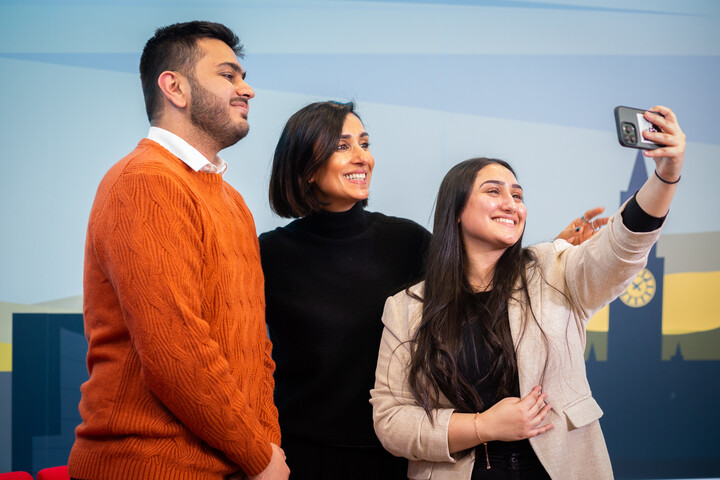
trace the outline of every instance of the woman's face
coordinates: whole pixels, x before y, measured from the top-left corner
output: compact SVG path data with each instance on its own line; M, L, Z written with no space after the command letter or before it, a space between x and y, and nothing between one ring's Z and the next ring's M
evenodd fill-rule
M319 200L326 204L323 209L337 212L349 210L357 202L368 198L371 175L374 165L374 160L369 150L369 136L359 118L352 114L348 114L344 122L341 136L338 140L337 149L327 162L310 180L314 185L316 194Z
M476 251L490 251L503 250L515 244L520 238L524 230L527 212L523 202L523 191L512 172L499 164L491 163L480 170L476 175L473 187L466 204L458 220L460 224L464 247Z

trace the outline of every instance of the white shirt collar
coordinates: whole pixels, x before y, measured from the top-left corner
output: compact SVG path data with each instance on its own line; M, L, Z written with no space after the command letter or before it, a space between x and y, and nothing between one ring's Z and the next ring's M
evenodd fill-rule
M147 138L156 142L185 163L196 172L201 170L205 172L223 174L227 169L227 163L221 158L216 155L216 163L211 162L196 149L180 137L166 130L159 127L151 126L148 133Z

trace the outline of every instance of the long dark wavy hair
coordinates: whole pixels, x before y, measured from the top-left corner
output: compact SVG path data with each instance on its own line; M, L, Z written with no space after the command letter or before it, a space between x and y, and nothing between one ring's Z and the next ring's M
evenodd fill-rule
M465 378L459 366L463 341L461 333L468 316L467 303L473 292L467 278L467 267L460 226L458 219L466 205L478 172L487 165L499 164L515 174L511 166L502 160L487 158L473 158L454 166L443 179L437 196L432 240L429 246L426 277L422 297L422 319L414 338L409 373L409 386L418 404L423 407L432 422L431 410L436 407L441 392L459 411L470 412L482 411L492 405L484 405L473 385L474 379ZM483 344L478 347L486 349L492 362L488 374L500 387L497 400L512 394L516 387L517 366L513 341L507 319L508 301L513 297L529 305L527 286L526 267L535 260L532 251L522 248L522 236L514 245L506 249L495 266L489 298L484 309L474 314L483 332L482 337L473 340Z

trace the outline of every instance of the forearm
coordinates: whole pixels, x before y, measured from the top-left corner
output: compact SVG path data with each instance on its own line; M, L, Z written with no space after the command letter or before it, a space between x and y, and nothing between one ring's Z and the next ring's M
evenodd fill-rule
M479 444L497 440L504 441L512 441L526 439L546 432L553 428L553 424L543 424L551 407L545 401L548 395L542 392L542 387L537 384L527 396L521 399L512 397L506 397L482 413L454 413L450 419L448 431L448 438L449 452L453 453L477 446Z
M452 414L449 424L448 433L448 447L451 454L471 448L483 443L493 440L492 438L484 436L484 432L480 432L482 428L480 420L481 415L477 415L472 413L456 413Z
M266 431L270 441L281 446L281 433L278 418L278 412L274 402L274 378L275 364L271 356L272 350L272 344L269 339L265 339L264 372L265 376L261 384L262 391L261 396L260 421Z
M677 183L671 184L664 183L653 173L641 188L636 195L636 199L640 207L648 214L654 217L663 217L667 214L678 185ZM679 172L670 174L669 173L661 174L658 169L658 173L664 178L676 180L680 177Z

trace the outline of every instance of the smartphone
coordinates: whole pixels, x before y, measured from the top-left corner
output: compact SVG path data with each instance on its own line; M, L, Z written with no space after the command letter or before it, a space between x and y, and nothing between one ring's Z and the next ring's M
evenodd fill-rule
M620 144L625 147L649 150L655 149L664 146L648 140L643 137L641 132L645 130L649 130L653 132L661 132L662 130L652 123L646 120L643 114L646 110L621 106L616 106L614 112L617 135ZM659 112L650 112L662 116Z

